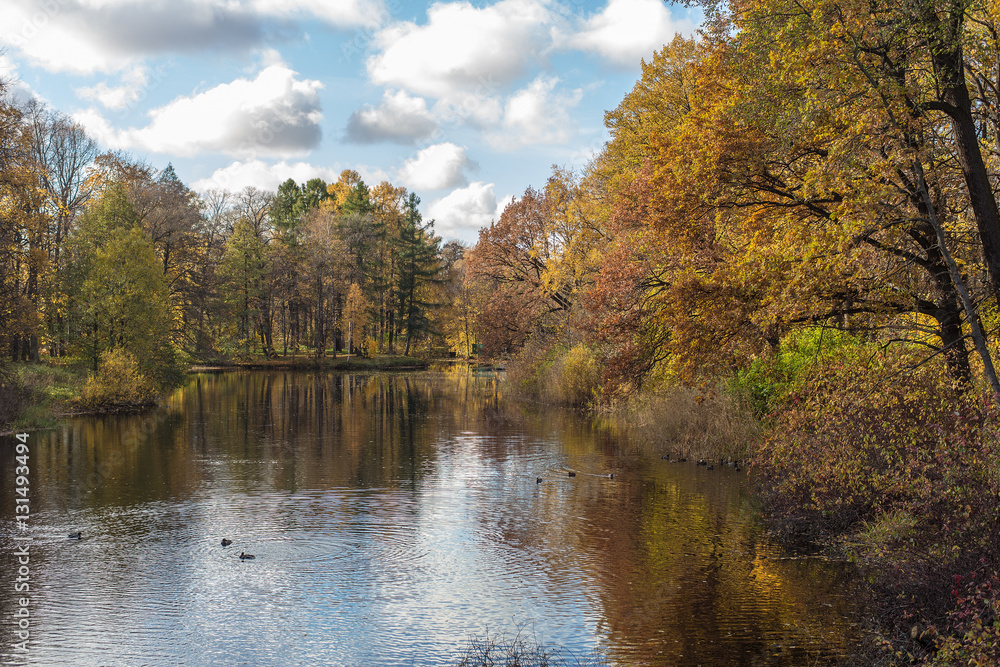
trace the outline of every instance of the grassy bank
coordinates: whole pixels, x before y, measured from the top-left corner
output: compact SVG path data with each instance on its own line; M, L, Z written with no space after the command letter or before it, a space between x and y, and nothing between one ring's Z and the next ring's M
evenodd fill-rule
M1000 408L976 383L957 384L940 358L929 362L923 349L900 347L889 349L844 333L816 329L787 337L772 357L759 359L738 373L693 387L667 382L625 395L615 395L602 385L599 358L585 347L530 350L508 365L508 390L523 398L574 407L615 420L662 451L680 456L747 460L751 466L763 523L786 542L806 542L858 564L867 594L867 610L859 623L868 631L853 665L1000 665L1000 542L994 537L1000 517Z
M50 428L56 424L59 417L73 412L88 378L87 365L76 362L46 362L33 364L18 364L6 368L0 386L0 432L26 431Z

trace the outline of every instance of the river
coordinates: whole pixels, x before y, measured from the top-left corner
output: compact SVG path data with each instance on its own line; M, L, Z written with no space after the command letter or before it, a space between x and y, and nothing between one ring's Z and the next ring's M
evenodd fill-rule
M613 433L572 412L508 406L495 376L464 371L358 375L261 371L196 374L159 409L139 416L73 417L57 429L29 434L30 518L25 531L15 523L15 438L0 441L0 615L1 663L56 666L225 665L456 665L473 636L515 634L577 657L599 653L617 665L825 665L847 652L853 633L846 566L784 551L756 528L746 472L664 461L657 449ZM30 536L30 591L15 592L19 550ZM30 642L16 648L19 601L29 595Z

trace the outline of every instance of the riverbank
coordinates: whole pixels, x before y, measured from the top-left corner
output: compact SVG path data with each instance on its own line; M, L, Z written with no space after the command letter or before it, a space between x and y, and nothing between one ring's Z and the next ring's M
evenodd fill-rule
M84 390L91 375L89 362L73 359L62 359L33 363L11 364L0 382L0 435L54 428L63 417L86 414L110 414L147 408L157 404L153 400L140 405L129 404L125 406L111 402L95 405L84 404ZM243 362L215 361L208 363L193 363L187 368L187 373L249 370L315 370L347 372L407 371L428 369L430 360L400 355L381 355L373 357L345 356L317 358L305 356L270 359L257 359ZM450 363L465 363L459 360L446 360Z
M509 366L507 396L571 406L612 422L675 459L737 460L751 471L761 524L783 544L808 544L834 558L855 562L863 574L865 610L858 621L865 633L852 664L871 666L1000 664L1000 544L993 538L1000 514L1000 410L982 382L958 383L943 363L928 363L922 350L900 346L889 350L870 340L844 333L807 331L785 339L773 357L762 358L732 376L651 382L638 389L605 384L599 354L584 347L527 350Z

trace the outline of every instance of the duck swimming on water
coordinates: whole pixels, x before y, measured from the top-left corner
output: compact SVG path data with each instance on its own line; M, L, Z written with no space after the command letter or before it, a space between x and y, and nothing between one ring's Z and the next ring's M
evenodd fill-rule
M224 537L221 541L221 545L224 547L228 546L232 544L232 540L225 538Z
M250 554L246 554L242 552L241 551L240 558L242 560L255 559L255 556Z
M78 532L72 533L68 535L68 539L82 539L82 531Z

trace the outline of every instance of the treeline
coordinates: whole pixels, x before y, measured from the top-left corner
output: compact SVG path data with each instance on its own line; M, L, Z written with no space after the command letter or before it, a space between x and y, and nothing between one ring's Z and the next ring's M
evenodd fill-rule
M698 41L678 38L643 64L642 77L618 107L604 116L612 138L580 175L557 170L542 188L526 190L481 237L467 259L470 284L485 296L477 322L486 355L511 357L509 379L519 390L569 403L608 406L635 396L694 386L710 404L713 393L736 394L765 426L765 436L747 446L770 520L787 531L840 544L850 557L873 567L872 653L860 663L995 664L1000 658L1000 548L991 537L1000 514L1000 485L996 441L998 387L994 368L1000 287L1000 228L996 192L1000 176L1000 21L992 5L975 3L808 2L738 0L709 6L706 31Z
M315 178L302 185L289 179L274 193L247 188L240 192L212 191L201 197L182 183L170 165L161 171L120 152L103 152L72 119L33 102L20 108L9 100L0 103L0 350L7 360L22 362L71 357L83 358L98 372L103 357L114 350L131 357L145 377L161 388L177 381L180 364L198 360L333 354L338 350L409 355L417 349L468 349L468 323L453 323L451 293L459 290L463 247L455 242L443 245L419 210L419 197L385 181L370 188L355 171L344 171L334 184Z

